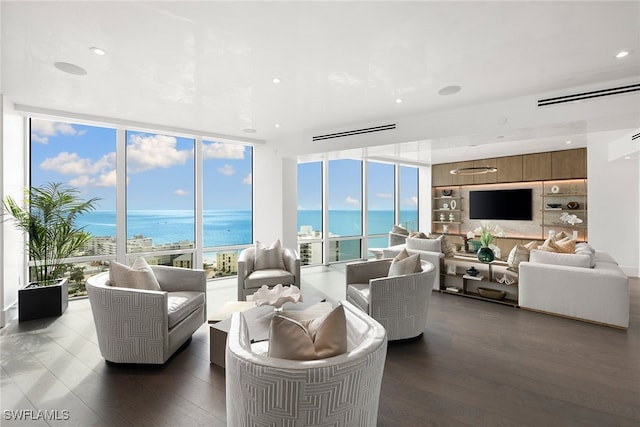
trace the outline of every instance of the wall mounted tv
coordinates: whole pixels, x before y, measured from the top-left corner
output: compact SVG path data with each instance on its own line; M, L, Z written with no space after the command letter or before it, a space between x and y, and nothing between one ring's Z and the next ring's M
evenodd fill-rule
M512 220L532 220L532 189L481 190L469 192L469 219L489 219Z

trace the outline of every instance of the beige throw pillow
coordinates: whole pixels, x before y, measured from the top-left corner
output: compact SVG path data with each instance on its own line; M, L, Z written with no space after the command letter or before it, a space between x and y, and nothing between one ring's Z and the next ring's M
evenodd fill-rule
M426 251L434 252L438 252L438 253L442 251L442 239L428 239L424 238L408 237L406 240L406 248L408 249Z
M511 251L508 257L507 262L509 266L508 270L517 272L519 268L519 263L529 261L530 254L530 250L526 246L522 245L516 245Z
M416 273L422 271L422 268L420 260L419 254L409 255L406 249L403 249L393 260L389 268L388 277L398 276L403 275Z
M428 237L425 233L421 232L410 232L408 236L410 238L427 239Z
M115 261L110 261L109 272L110 282L111 286L124 287L145 290L161 291L160 286L151 268L143 257L138 257L130 267Z
M347 351L347 342L346 319L343 306L339 304L333 311L321 317L306 321L297 321L281 315L274 317L271 322L268 354L270 357L294 360L310 360L327 358L342 354Z
M255 248L255 261L254 266L255 270L270 269L285 269L280 240L278 238L271 246L267 247L259 241L256 241Z
M401 235L405 235L405 236L409 235L409 231L406 228L399 224L395 225L393 225L392 229L392 233L398 234Z

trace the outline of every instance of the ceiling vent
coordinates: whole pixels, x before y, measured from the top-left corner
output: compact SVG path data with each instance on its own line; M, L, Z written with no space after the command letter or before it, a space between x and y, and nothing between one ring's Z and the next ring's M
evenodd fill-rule
M389 125L384 125L372 127L353 130L335 133L323 135L313 136L312 139L314 142L319 141L330 139L339 138L350 136L372 133L384 131L395 130L396 128L396 124L387 124Z
M631 141L638 140L640 139L640 133L636 133L638 134L634 134L631 139L633 140Z
M545 99L538 100L538 107L572 102L589 99L609 96L627 93L631 92L640 91L640 84L634 84L630 85L607 89L587 92L564 96Z

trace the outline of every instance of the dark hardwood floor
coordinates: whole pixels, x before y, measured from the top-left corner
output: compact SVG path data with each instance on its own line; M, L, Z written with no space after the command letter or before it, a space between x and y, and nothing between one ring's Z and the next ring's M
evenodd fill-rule
M640 426L640 279L631 279L631 324L628 332L490 303L436 293L432 295L427 328L423 337L415 342L390 343L383 380L378 425L386 426ZM198 330L189 346L161 367L126 367L106 365L100 355L88 300L72 301L61 318L10 324L0 331L2 425L163 426L225 425L225 370L209 364L208 331L206 324ZM16 410L43 411L58 411L58 420L10 420Z

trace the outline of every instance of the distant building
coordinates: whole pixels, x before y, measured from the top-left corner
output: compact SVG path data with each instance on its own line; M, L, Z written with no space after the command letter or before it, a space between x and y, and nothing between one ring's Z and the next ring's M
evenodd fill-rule
M183 254L173 259L172 263L173 267L178 267L191 269L192 267L192 255L190 254Z
M236 251L231 252L218 252L216 258L216 264L218 272L225 275L237 274L237 267L238 255Z

